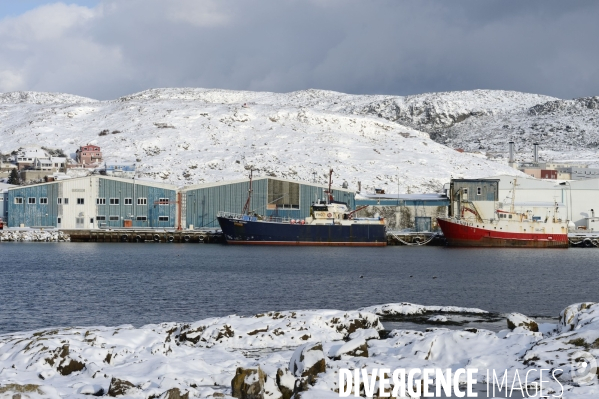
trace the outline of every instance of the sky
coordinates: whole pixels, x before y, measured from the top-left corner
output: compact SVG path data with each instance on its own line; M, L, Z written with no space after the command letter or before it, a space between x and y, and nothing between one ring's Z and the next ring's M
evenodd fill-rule
M97 0L56 2L36 0L0 1L0 92L28 90L69 93L104 100L158 87L195 87L284 92L307 89L323 89L355 94L409 95L430 92L481 89L513 90L569 98L599 95L599 2L582 0L572 1L542 0L518 1L488 0L196 0Z

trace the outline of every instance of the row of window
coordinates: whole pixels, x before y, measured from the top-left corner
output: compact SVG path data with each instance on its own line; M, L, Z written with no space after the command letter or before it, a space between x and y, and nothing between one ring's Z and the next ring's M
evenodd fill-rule
M109 198L109 204L112 205L120 205L120 198ZM147 205L147 198L137 198L137 205ZM96 204L99 205L106 205L106 198L97 198L96 200ZM133 199L131 198L124 198L124 205L133 205ZM159 201L159 205L164 205L169 203L167 198L165 203L162 198Z
M62 205L68 205L69 203L69 198L57 198L57 204ZM15 197L14 199L14 203L17 204L23 204L25 198L21 197ZM30 204L36 204L37 200L35 197L28 197L27 199L27 203ZM39 199L39 203L42 204L48 204L48 198L46 197L40 197ZM76 200L78 205L84 205L84 198L77 198Z
M108 216L108 221L116 221L120 220L120 217L116 215L112 215ZM169 221L169 216L159 216L157 221ZM147 221L147 216L137 216L136 219L138 221ZM96 220L99 221L107 221L106 216L96 216Z
M69 198L57 198L57 204L62 205L69 205ZM120 198L109 198L109 205L120 205ZM170 204L170 200L167 198L160 198L157 205L166 205ZM106 205L106 198L96 198L96 205ZM147 205L147 198L137 198L137 205ZM14 197L14 204L23 204L25 198L21 197ZM36 204L36 197L27 197L27 204ZM39 197L39 204L48 204L48 197ZM124 205L133 205L133 198L124 198ZM83 198L77 198L77 205L85 205L85 199Z

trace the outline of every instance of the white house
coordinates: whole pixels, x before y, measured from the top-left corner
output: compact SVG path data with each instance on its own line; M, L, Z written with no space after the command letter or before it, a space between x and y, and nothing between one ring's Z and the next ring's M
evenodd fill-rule
M33 169L37 170L48 171L58 171L62 169L66 166L66 158L62 157L36 157L33 163Z

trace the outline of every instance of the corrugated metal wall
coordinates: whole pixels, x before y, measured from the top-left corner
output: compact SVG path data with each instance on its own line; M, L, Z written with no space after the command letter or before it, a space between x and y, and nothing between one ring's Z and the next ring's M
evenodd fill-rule
M466 180L454 179L450 185L450 197L452 203L450 209L450 216L457 215L459 206L458 203L461 198L468 201L498 201L499 191L499 184L498 180L488 180L484 179L478 180L474 179L472 180L464 179ZM480 194L478 193L480 189Z
M125 220L131 220L131 227L171 228L176 226L177 218L177 195L176 190L130 180L113 179L109 177L94 176L23 187L9 190L8 201L8 227L17 227L22 224L27 227L42 226L52 226L65 229L109 227L117 228L125 226ZM250 182L239 182L201 188L184 190L186 206L184 210L187 227L218 227L216 216L219 211L241 213L247 197ZM325 199L323 187L294 183L293 190L299 186L299 209L267 209L269 181L276 180L263 178L254 181L252 199L250 209L258 214L294 218L303 218L310 215L310 206L318 199ZM355 209L355 198L354 193L333 189L334 200L346 202L351 209ZM21 204L15 204L15 197L24 198ZM41 204L39 198L48 198L47 203ZM29 203L29 197L35 198L35 203ZM139 204L137 199L145 199L144 203ZM131 204L124 201L131 198ZM98 220L98 216L102 217L106 220ZM291 194L297 200L297 194ZM159 201L167 197L168 201ZM147 220L138 220L145 216ZM111 204L111 199L118 199Z
M218 227L218 222L216 218L219 211L241 213L248 196L249 185L249 181L247 182L235 183L209 187L187 190L184 194L186 197L186 223L195 227ZM267 180L259 180L253 181L252 186L253 191L252 196L251 209L259 213L263 212L262 205L266 203L267 193Z
M249 188L249 181L209 187L186 190L184 194L187 198L186 220L187 226L192 225L196 227L218 227L217 215L218 211L241 213L246 200ZM296 218L303 218L310 215L310 207L316 200L325 198L324 189L320 187L299 183L300 191L300 209L267 209L268 201L268 181L277 179L258 179L253 181L253 186L252 200L250 210L263 215ZM333 190L334 200L346 202L351 209L355 208L355 197L354 193L338 190Z
M8 197L8 227L18 227L22 224L28 227L43 227L56 226L58 214L58 206L56 200L58 189L58 183L52 183L43 185L27 186L9 190ZM46 198L48 203L40 203L40 198ZM21 203L17 203L18 198L22 199ZM30 198L36 203L29 203Z
M465 189L467 189L468 201L498 201L498 182L494 181L480 180L481 181L457 180L453 180L452 187L454 195L459 194ZM481 194L477 194L479 187L481 191Z
M1 192L0 195L0 218L1 218L6 222L4 223L8 223L8 192Z
M126 182L99 177L98 182L98 191L97 198L103 199L102 204L96 204L96 217L103 216L107 219L98 223L105 223L107 227L124 227L124 220L132 220L132 227L175 227L176 219L176 191L170 189L155 187L140 182ZM118 199L118 204L111 204L111 199ZM138 204L138 199L145 199L145 204ZM125 204L125 199L131 199L131 205ZM139 217L146 217L148 220L138 220ZM162 217L168 217L168 220L160 220ZM159 200L167 198L169 202Z

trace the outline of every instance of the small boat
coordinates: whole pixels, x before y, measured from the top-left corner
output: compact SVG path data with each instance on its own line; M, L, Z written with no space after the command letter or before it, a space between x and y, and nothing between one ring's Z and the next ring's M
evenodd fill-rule
M320 200L311 205L310 216L303 219L294 219L252 214L249 210L249 205L251 193L251 174L250 178L250 190L244 211L240 214L225 212L219 212L217 218L227 244L262 245L333 246L387 246L386 231L384 218L357 218L354 214L365 207L350 211L347 204L333 199L331 193L331 176L334 171L330 170L329 187L326 200Z
M449 246L489 247L518 247L541 248L565 248L569 247L568 234L568 222L557 218L558 206L555 204L555 210L552 217L547 216L543 218L534 216L529 212L515 212L514 205L516 179L514 179L514 187L512 191L512 202L510 210L496 209L492 219L483 219L474 202L460 204L459 218L455 217L437 219Z

